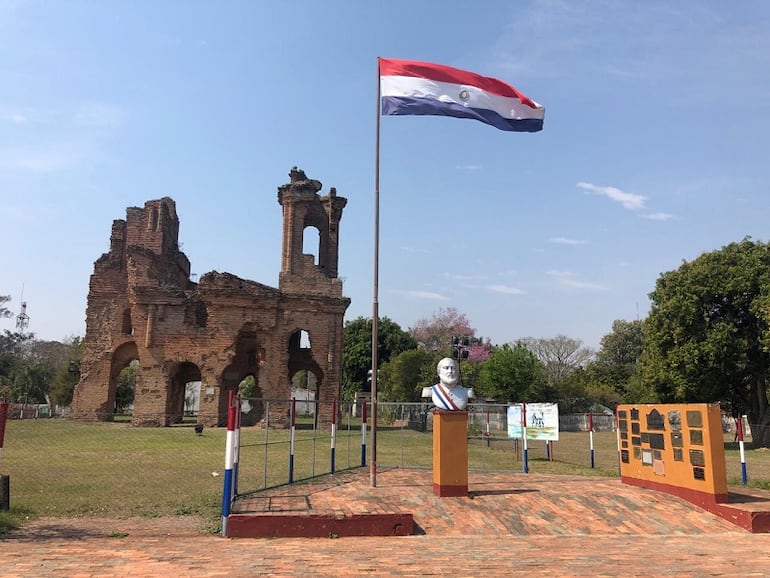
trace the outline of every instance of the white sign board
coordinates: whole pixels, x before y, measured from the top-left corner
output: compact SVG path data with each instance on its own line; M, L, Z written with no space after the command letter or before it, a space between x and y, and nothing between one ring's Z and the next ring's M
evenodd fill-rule
M531 403L527 404L516 404L508 407L507 414L508 426L507 430L509 438L523 438L525 428L526 430L526 439L531 440L537 440L558 441L559 428L558 405L547 403ZM526 424L524 424L524 416L526 416Z

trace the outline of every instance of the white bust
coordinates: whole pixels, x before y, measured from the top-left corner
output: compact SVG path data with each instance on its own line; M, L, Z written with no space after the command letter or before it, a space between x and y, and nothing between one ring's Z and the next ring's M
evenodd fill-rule
M464 410L467 405L469 398L473 398L474 394L472 389L458 385L459 378L459 374L457 362L451 358L444 358L437 364L437 370L440 382L432 387L423 388L422 393L422 397L430 397L433 403L438 409L450 411L459 411Z

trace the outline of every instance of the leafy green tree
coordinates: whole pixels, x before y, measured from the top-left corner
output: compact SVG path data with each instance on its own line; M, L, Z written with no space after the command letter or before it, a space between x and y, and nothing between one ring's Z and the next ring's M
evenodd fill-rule
M49 403L48 394L52 373L50 367L43 363L24 363L15 371L12 384L17 393L17 398L24 404L31 403L36 404Z
M372 362L372 323L370 318L359 317L351 321L346 322L343 331L343 398L352 399L356 392L364 390L368 385L368 372L371 368ZM387 317L383 317L378 320L378 360L380 367L401 352L417 348L417 344L411 335Z
M587 391L588 396L595 395L601 397L606 406L610 402L619 403L624 400L630 403L640 403L638 385L639 360L643 350L643 324L641 320L631 321L617 320L613 322L612 332L602 338L599 349L594 360L588 363L579 379L587 390L592 389L593 395Z
M505 344L494 349L480 370L478 390L475 392L477 397L483 396L503 402L525 402L546 401L538 397L539 393L546 382L544 368L542 364L532 352L522 343L517 343L513 345Z
M62 365L55 371L49 393L50 400L52 404L62 406L67 406L71 403L75 387L79 380L80 375L79 364L73 360L72 364Z
M384 401L413 402L421 401L422 388L432 385L437 382L436 369L439 358L436 354L420 349L410 349L399 354L386 363L382 365L378 379L378 388L379 398Z
M136 378L139 367L139 360L132 360L127 366L122 369L118 376L115 397L115 409L116 413L122 413L128 410L133 403L135 395L135 390Z
M243 397L249 398L250 397L255 397L257 392L257 385L255 379L253 375L248 375L238 384L238 393Z
M768 400L768 378L770 374L770 245L747 238L738 243L732 243L716 251L703 254L691 262L685 262L676 270L662 274L657 281L655 289L650 295L652 307L644 326L644 353L642 357L642 378L663 402L723 402L749 417L754 443L770 448L770 414Z
M29 352L31 344L34 339L34 334L27 334L5 330L0 337L0 382L4 383L6 391L5 395L8 401L23 402L25 397L29 397L28 390L28 381L35 372L27 372L26 376L22 375L24 367L28 364Z
M0 295L0 318L6 318L12 315L11 311L6 307L6 303L10 302L11 298L10 296Z

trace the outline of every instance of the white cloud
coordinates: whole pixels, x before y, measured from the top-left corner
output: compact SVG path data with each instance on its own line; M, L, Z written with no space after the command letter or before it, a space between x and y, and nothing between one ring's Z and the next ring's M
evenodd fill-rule
M431 251L424 249L416 248L408 246L400 246L399 249L406 252L415 253L422 253L429 254L432 252Z
M466 164L464 165L460 165L456 166L457 171L458 170L466 170L473 171L482 169L481 165L471 164Z
M27 117L21 114L15 113L5 114L0 116L0 120L7 121L15 123L20 124L27 122Z
M559 284L572 288L596 291L604 291L608 289L605 286L598 284L576 280L574 272L559 270L551 270L546 273L556 279Z
M579 240L562 237L555 237L549 239L549 243L572 245L583 245L588 243L584 240Z
M513 295L521 295L526 293L524 291L516 287L498 284L494 284L485 286L486 289L492 292L497 293Z
M652 213L641 215L644 219L659 221L665 221L670 220L675 218L675 216L671 214L662 212L655 212L657 213Z
M405 291L396 291L399 293L407 297L430 300L448 301L451 299L446 296L439 293L427 291L411 290L407 290Z
M76 149L64 150L51 149L47 150L33 150L9 149L0 149L0 170L16 170L38 172L50 172L70 168L76 166L82 162L82 156Z
M445 273L445 276L451 279L458 281L482 281L488 279L488 276L484 275L473 275L453 274Z
M578 182L577 187L584 190L589 194L594 194L604 196L614 201L619 203L625 208L631 210L636 210L643 209L648 198L644 196L632 193L628 193L617 188L609 186L598 186L590 183L582 182Z

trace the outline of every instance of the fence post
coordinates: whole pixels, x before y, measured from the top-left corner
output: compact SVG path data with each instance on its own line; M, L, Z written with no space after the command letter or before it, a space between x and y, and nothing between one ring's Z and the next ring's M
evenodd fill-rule
M736 421L736 425L738 437L739 445L741 466L742 476L742 484L745 486L748 482L745 454L744 443L744 439L743 416L739 416Z
M361 431L362 435L361 446L361 467L364 467L366 464L366 451L367 423L367 405L366 400L362 398L362 418Z
M590 412L588 416L589 418L589 426L590 448L590 461L592 470L595 466L594 440L594 431L593 416Z
M289 478L288 482L289 484L293 483L294 465L295 441L296 419L296 397L291 397L290 422L290 444L289 467Z
M6 510L10 510L10 485L9 476L4 475L0 475L0 511ZM2 462L2 458L4 443L4 437L7 418L9 405L10 404L4 401L0 403L0 465Z
M332 404L332 411L331 434L331 454L330 459L331 461L330 466L331 474L335 474L335 457L336 435L337 404L337 399L335 398Z
M529 473L528 456L527 436L526 419L526 404L522 404L522 422L523 426L522 430L523 446L523 469L524 473Z
M222 526L221 535L227 537L227 524L232 502L233 494L233 470L235 451L235 431L236 417L234 391L230 390L229 395L226 445L225 468L223 486L222 513Z

